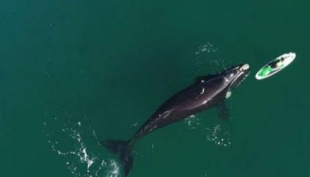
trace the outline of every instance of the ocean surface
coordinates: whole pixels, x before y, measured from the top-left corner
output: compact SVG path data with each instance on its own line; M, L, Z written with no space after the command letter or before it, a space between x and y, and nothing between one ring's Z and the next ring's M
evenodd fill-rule
M228 0L214 1L208 0L174 1L74 0L67 1L27 0L0 0L0 177L124 177L119 158L99 145L97 141L109 138L124 140L129 139L159 106L173 94L193 83L198 76L213 74L233 65L243 63L251 64L251 72L244 82L235 90L227 101L231 117L229 121L219 119L214 109L191 116L182 121L154 132L138 141L135 147L135 162L130 177L310 177L310 82L309 75L310 55L309 51L310 33L310 20L309 1L275 0L234 1ZM298 55L291 65L272 77L259 81L255 79L255 73L266 63L287 52L294 52Z

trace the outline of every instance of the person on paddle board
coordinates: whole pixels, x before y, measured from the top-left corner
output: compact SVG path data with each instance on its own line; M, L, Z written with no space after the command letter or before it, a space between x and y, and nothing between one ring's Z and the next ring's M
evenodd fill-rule
M263 75L267 75L273 71L277 69L280 69L283 65L284 58L282 57L278 60L272 61L269 65L269 66L265 68L262 72Z

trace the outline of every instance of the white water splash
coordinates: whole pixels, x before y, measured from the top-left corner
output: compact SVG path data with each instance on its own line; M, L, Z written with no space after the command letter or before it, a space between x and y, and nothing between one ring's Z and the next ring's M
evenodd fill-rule
M114 170L111 170L108 174L109 177L119 177L119 171L120 173L119 166L114 160L113 162L112 160L111 165L113 169Z
M208 43L202 45L198 47L198 52L197 50L196 55L199 55L201 53L206 52L208 53L213 52L213 53L217 51L218 49L213 46L214 45L209 42L206 42Z
M212 73L217 72L224 67L224 61L219 55L218 50L214 45L209 42L205 43L207 44L200 45L198 48L198 51L195 52L196 58L196 64L198 69L197 70L195 74L200 75L204 75Z
M230 135L231 134L227 131L223 131L223 130L222 126L218 124L219 125L216 125L211 129L206 128L207 132L206 138L209 141L214 142L214 143L216 146L229 147L231 146Z
M214 125L212 128L210 128L201 123L202 121L196 116L193 115L188 118L185 119L185 122L191 130L197 130L199 131L206 137L207 141L213 142L215 144L213 145L224 147L230 147L232 143L231 142L230 138L230 134L227 130L226 132L223 127L219 124Z
M201 126L199 118L193 115L189 116L191 117L185 118L185 122L189 127L190 129L194 129L199 128L200 124Z
M64 164L71 173L76 177L120 177L120 167L118 163L114 160L104 157L101 151L97 152L95 147L97 146L96 141L91 142L90 140L96 140L97 138L95 131L89 128L89 126L83 126L83 121L78 121L75 123L65 122L67 123L62 122L63 120L59 117L55 117L54 121L61 123L61 127L57 130L55 130L55 127L46 122L42 123L46 133L47 141L50 145L53 152L62 157L64 161ZM54 130L46 132L49 127L51 127ZM90 131L85 131L85 129Z

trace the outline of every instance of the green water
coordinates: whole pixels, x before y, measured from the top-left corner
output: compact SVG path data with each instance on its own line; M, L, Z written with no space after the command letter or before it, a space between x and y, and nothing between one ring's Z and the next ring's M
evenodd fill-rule
M251 74L233 94L228 103L232 118L228 123L218 119L215 110L206 111L186 120L157 131L140 140L135 147L135 162L131 177L279 177L287 176L304 177L310 175L310 155L309 151L310 141L310 111L308 106L310 101L308 70L310 62L309 45L310 33L308 1L227 1L129 1L113 0L67 1L1 0L0 6L0 176L5 177L56 177L122 177L122 172L118 158L97 144L97 139L113 138L118 139L128 139L153 112L156 108L174 93L191 84L197 76L213 73L234 64L249 63L252 70ZM266 63L280 55L291 51L296 52L297 58L292 64L279 73L265 80L257 81L254 77L256 71Z

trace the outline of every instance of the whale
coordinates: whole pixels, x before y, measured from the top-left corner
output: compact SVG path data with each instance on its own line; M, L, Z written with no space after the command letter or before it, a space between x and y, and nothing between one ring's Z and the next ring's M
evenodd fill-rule
M129 140L119 140L109 139L98 142L102 145L110 152L119 156L125 177L129 176L134 163L134 155L133 151L135 142L146 135L152 132L185 119L190 116L212 108L216 108L220 119L229 120L230 114L225 102L226 99L230 97L233 91L243 82L250 72L250 65L245 63L246 64L238 64L223 70L216 74L212 74L198 77L194 83L173 95L154 111L154 112L136 132Z

